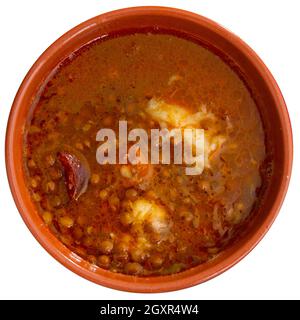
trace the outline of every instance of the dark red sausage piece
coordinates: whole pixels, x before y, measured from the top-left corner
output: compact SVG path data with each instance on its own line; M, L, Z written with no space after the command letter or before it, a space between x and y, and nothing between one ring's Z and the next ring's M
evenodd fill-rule
M64 169L65 179L66 186L70 197L76 200L86 191L88 184L90 176L90 172L88 168L73 154L64 151L58 153L58 158L62 165Z

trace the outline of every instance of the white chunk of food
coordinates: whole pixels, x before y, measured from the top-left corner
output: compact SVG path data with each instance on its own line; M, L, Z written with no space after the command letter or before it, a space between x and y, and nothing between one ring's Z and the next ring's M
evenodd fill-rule
M204 135L204 167L210 167L209 161L209 157L222 146L226 139L224 135L216 134L216 127L213 123L217 124L218 120L214 114L207 111L205 107L202 107L200 111L195 113L192 113L184 107L176 104L170 104L161 99L152 98L149 102L146 110L147 114L151 116L151 118L159 123L161 127L165 127L165 123L168 128L178 128L182 129L186 128L195 129L202 129L201 122L206 120L210 120L212 124L209 128L205 130ZM192 140L191 138L187 142L195 146L195 133Z
M133 202L132 206L132 210L131 212L133 220L133 224L145 224L145 223L149 224L154 232L159 233L165 233L169 228L167 213L165 209L161 206L152 201L147 200L143 198L141 198Z

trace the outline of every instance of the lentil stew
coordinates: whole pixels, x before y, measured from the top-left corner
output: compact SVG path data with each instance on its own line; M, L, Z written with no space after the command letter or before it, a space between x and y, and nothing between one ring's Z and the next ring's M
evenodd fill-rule
M241 227L249 218L260 198L264 177L261 173L266 157L265 136L261 119L254 100L244 82L220 57L198 44L174 35L141 33L95 41L85 46L59 65L51 78L43 85L43 89L32 107L33 111L25 129L24 142L24 165L27 176L28 187L44 222L55 235L71 250L94 265L111 271L140 276L173 274L213 259L224 248L237 238ZM127 120L128 129L143 128L148 132L155 128L202 128L205 133L205 166L201 175L185 175L184 165L170 164L114 164L99 165L96 159L97 147L96 134L100 128L110 128L117 132L119 120Z

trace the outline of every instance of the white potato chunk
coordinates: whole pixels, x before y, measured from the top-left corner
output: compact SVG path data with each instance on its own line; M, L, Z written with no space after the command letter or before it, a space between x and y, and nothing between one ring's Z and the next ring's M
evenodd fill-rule
M197 129L202 129L201 124L204 120L208 120L212 123L209 128L204 131L204 167L210 167L209 161L209 157L222 146L226 139L224 135L217 134L216 129L218 120L214 114L206 110L204 105L199 112L193 113L188 110L184 107L176 104L170 104L161 99L152 98L147 105L146 112L151 118L159 123L161 127L175 128L186 129L184 128ZM194 138L186 142L195 146L195 140Z
M150 201L143 198L141 198L133 202L132 207L133 224L139 224L148 223L152 228L154 232L160 233L164 233L168 228L168 224L167 213L165 209L159 205L157 205L154 201Z
M158 122L164 122L168 124L173 127L177 128L182 127L182 123L190 114L186 109L180 106L172 104L165 103L163 100L158 100L154 98L152 98L149 102L146 111L152 118Z

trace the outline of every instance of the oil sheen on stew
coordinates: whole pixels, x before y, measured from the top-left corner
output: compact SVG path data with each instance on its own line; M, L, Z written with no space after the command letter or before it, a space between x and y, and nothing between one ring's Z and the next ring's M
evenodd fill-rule
M255 103L244 83L234 71L216 55L197 44L173 35L144 33L111 38L104 41L97 40L81 49L58 66L51 78L43 85L43 89L33 107L33 112L27 123L24 138L24 164L29 190L44 222L60 241L75 253L95 266L116 272L140 276L173 274L206 262L222 252L234 239L259 200L262 181L261 168L266 156L263 126ZM96 152L100 142L96 142L96 135L100 128L110 128L118 132L119 120L128 120L128 129L143 128L148 132L154 128L204 128L205 138L205 167L201 175L185 175L185 165L169 164L99 164L96 159Z

